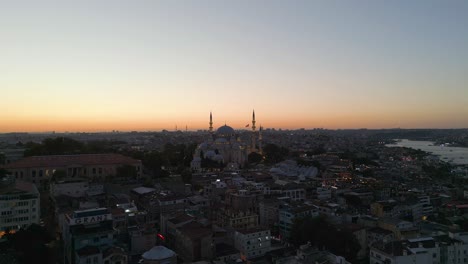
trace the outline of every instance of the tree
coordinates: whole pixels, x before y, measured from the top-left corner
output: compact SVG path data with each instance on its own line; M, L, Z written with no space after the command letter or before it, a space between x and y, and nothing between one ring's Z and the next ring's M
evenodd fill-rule
M116 173L116 177L130 179L136 179L137 175L137 171L135 167L131 165L125 165L118 167Z
M291 231L290 241L295 245L298 246L309 242L320 249L326 249L337 255L343 256L352 263L356 263L357 253L360 249L360 246L357 240L349 230L343 229L339 229L333 225L323 216L316 217L296 218L293 223Z
M66 176L66 171L62 170L56 170L53 174L51 180L53 181L57 181L65 178Z
M144 187L153 188L154 188L154 183L153 179L149 177L145 177L143 184Z
M254 152L253 152L248 155L248 162L251 163L258 163L262 161L263 160L263 156L261 154Z
M181 173L181 177L184 183L189 184L191 183L192 177L192 172L190 168L185 168Z
M52 250L46 244L52 241L52 237L48 233L46 229L36 224L31 224L28 228L19 230L15 233L7 235L7 239L11 244L15 251L16 256L20 263L56 263Z
M85 146L83 143L70 138L62 137L55 138L47 138L43 140L40 144L32 142L26 143L26 149L24 153L25 156L46 155L56 155L73 154L77 154L84 153Z
M284 147L280 147L274 144L267 144L264 148L265 158L265 162L270 164L274 164L282 161L286 158L289 153L288 149Z
M2 153L0 153L0 165L2 165L6 163L6 156Z
M8 171L6 169L0 168L0 178L5 177L7 174L8 176Z

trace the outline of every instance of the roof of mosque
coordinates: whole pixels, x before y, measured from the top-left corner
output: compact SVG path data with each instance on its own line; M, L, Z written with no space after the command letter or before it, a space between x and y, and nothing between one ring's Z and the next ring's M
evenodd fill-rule
M226 125L219 127L217 130L217 134L226 135L231 135L235 134L235 130L232 127Z

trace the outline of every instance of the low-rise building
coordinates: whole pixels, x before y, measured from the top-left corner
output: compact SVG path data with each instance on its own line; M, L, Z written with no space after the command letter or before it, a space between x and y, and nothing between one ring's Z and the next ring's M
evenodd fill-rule
M97 209L80 210L64 215L65 219L63 226L62 235L64 250L64 262L69 264L86 263L102 263L103 255L104 251L114 246L114 235L115 231L113 227L112 215L107 208L95 208Z
M47 188L48 182L56 171L64 171L67 178L75 178L79 177L86 178L93 178L103 179L108 176L115 176L118 168L126 165L135 167L137 173L137 177L141 176L142 162L138 160L118 154L80 154L78 155L61 155L33 156L24 158L5 165L4 168L11 172L16 178L34 183L41 188Z
M280 235L284 238L289 238L294 219L304 217L314 217L319 215L317 207L313 205L301 204L288 204L279 209L279 229Z
M142 254L142 257L140 262L138 263L145 264L177 264L177 256L175 252L163 246L154 246L154 247L147 251Z
M376 243L371 246L369 259L371 263L376 264L399 263L416 263L435 264L444 263L449 264L464 263L468 263L468 245L461 240L452 238L446 235L441 236L425 237L404 240L387 242Z
M58 180L50 184L50 193L52 196L65 195L73 197L84 197L89 189L89 185L88 180L81 178L66 178L68 179Z
M31 183L18 180L10 176L8 176L0 179L0 239L8 232L14 232L21 228L24 228L34 223L39 223L40 219L40 195L35 185Z
M263 256L271 250L271 237L269 228L257 227L259 228L236 230L234 234L234 245L236 249L240 251L241 259L246 260L257 257Z

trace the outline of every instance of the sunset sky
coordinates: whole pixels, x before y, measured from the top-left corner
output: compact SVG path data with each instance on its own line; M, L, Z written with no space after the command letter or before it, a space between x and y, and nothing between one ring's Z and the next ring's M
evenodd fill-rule
M468 1L459 0L343 1L326 0L320 1L257 1L253 0L237 1L153 1L84 0L76 1L19 1L0 1L0 132L25 131L75 131L154 130L181 128L199 129L208 127L209 111L213 112L214 126L229 125L240 129L250 122L252 109L257 113L257 124L277 128L468 128Z

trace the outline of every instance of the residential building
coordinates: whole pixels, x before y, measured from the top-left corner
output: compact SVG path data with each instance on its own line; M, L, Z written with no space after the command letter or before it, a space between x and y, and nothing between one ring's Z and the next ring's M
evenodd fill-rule
M80 154L78 155L62 155L34 156L28 157L7 164L3 167L11 172L17 179L28 181L34 183L39 187L46 188L49 180L56 171L64 171L67 178L76 178L78 177L96 179L103 179L108 176L115 176L118 168L125 165L134 166L137 173L137 177L141 176L142 162L138 160L118 154Z
M103 255L104 251L114 246L114 233L112 215L107 208L98 208L92 209L75 211L69 214L65 214L65 220L63 225L62 236L64 248L64 262L68 264L88 263L102 263ZM122 262L123 264L127 262Z
M453 238L447 235L441 235L443 236L425 237L418 238L396 241L375 243L375 244L371 246L369 259L371 264L403 263L401 264L412 263L437 264L442 263L447 264L468 263L468 245L461 240Z
M281 237L285 238L289 238L294 219L304 217L314 217L319 215L319 212L316 206L312 205L302 204L288 204L279 209L279 230Z
M8 176L0 179L0 239L8 232L14 232L35 223L39 223L40 219L40 195L35 185L28 182L17 180L14 177Z
M259 227L255 228L236 230L234 234L234 245L236 249L240 251L241 259L246 260L264 255L271 250L271 240L270 229L263 227Z
M65 178L67 179L60 180L56 180L56 181L51 183L50 186L50 193L52 196L65 195L73 197L84 197L89 189L89 185L88 180L81 178Z
M163 246L154 246L154 247L147 251L142 254L142 258L140 262L138 263L145 264L177 264L177 256L175 252Z

